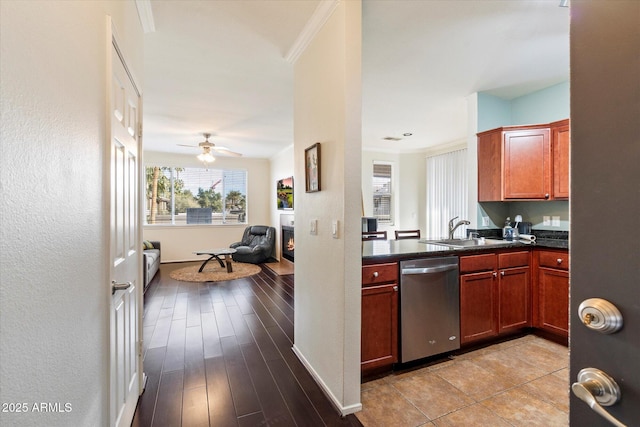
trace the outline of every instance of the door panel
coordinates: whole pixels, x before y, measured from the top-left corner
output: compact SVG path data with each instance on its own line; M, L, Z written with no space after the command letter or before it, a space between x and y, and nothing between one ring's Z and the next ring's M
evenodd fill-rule
M525 267L508 269L500 271L499 288L499 333L515 330L530 326L530 267Z
M570 378L573 383L582 369L592 367L606 372L620 386L621 400L605 409L627 426L640 426L640 289L640 249L634 224L640 216L640 54L640 2L631 0L612 2L571 1L571 137L571 192L570 339ZM616 305L622 314L625 323L621 330L612 334L603 334L586 328L577 314L581 301L596 297L605 299ZM612 425L571 393L570 426L606 427Z
M549 197L550 189L550 175L551 171L550 156L550 146L549 129L543 129L510 131L504 133L504 199L545 199Z
M460 314L461 344L496 336L497 332L496 320L497 316L496 285L496 279L493 272L483 272L485 273L466 274L460 276Z
M112 291L111 304L111 392L110 425L122 426L131 424L139 394L141 369L138 350L140 341L139 332L140 311L142 288L139 284L141 261L139 248L138 190L139 184L138 174L139 143L136 136L139 96L125 69L116 49L112 48L111 56L112 74L111 88L110 165L111 208L110 215L110 289L114 283L123 285L123 289Z

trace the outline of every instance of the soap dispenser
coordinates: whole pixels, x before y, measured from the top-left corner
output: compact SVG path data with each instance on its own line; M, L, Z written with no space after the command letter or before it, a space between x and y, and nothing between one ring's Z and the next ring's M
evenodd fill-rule
M503 236L504 240L508 241L512 241L514 237L514 234L513 229L511 226L511 222L510 217L507 217L505 223L503 230Z

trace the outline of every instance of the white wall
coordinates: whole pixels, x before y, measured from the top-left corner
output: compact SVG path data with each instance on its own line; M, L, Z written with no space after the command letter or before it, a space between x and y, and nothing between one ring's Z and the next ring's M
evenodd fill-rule
M103 183L106 124L106 60L109 55L106 14L112 15L128 63L140 83L142 70L142 34L133 2L3 1L0 7L2 146L0 174L3 199L1 208L0 357L0 399L1 403L24 402L28 404L28 413L0 413L0 424L7 426L105 426L109 418L109 290L107 262L109 212L105 212L108 189ZM32 405L40 402L72 406L70 412L41 413L32 411Z
M276 258L280 259L281 248L280 245L281 240L280 219L280 215L294 215L294 210L282 210L278 210L275 202L276 198L276 182L281 179L294 176L294 147L291 145L270 159L271 173L270 201L271 223L276 229ZM294 192L299 187L304 188L304 176L294 178ZM298 201L294 195L294 209Z
M344 414L360 410L361 230L360 223L361 205L361 1L339 2L331 16L295 64L294 75L294 126L295 180L300 183L304 182L304 149L316 142L321 142L321 192L305 193L303 184L295 187L296 275L294 350L341 412ZM308 226L311 219L318 219L317 235L310 235ZM339 220L338 239L331 238L331 223Z
M209 225L205 226L193 225L176 226L164 225L144 225L143 237L147 240L159 240L162 245L162 262L172 262L204 259L193 254L195 250L228 247L230 243L239 241L247 225L272 225L272 218L270 214L270 202L275 206L275 180L272 184L269 178L271 176L269 159L237 158L218 156L212 166L216 168L243 169L247 171L247 218L248 224L226 225ZM182 155L154 152L144 152L144 163L148 166L152 165L182 167L203 167L202 163L197 160L196 155Z
M373 166L374 161L388 162L393 164L395 184L393 189L395 197L394 199L395 217L393 225L379 224L379 230L387 230L389 238L393 238L394 230L421 229L423 235L426 227L426 161L426 156L425 152L407 153L396 153L372 151L362 151L362 200L364 211L364 216L373 216L373 188L372 184Z

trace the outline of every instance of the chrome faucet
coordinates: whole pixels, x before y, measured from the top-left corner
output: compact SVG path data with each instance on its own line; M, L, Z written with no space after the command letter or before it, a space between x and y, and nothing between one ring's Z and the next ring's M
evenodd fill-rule
M453 239L453 235L455 231L459 226L464 225L469 225L470 221L466 220L462 220L458 221L454 226L453 222L460 216L456 216L449 221L448 225L449 235L449 239Z

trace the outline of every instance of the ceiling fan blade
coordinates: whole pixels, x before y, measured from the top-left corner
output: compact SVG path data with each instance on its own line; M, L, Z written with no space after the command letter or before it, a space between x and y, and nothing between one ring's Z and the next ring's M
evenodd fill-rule
M198 148L198 146L193 145L181 144L177 144L175 145L181 146L194 148Z
M216 146L211 147L211 149L220 153L232 156L239 157L243 155L240 153L234 152L224 147Z

